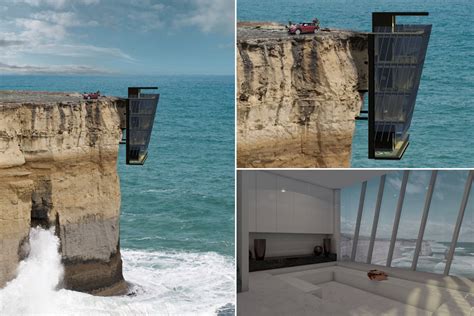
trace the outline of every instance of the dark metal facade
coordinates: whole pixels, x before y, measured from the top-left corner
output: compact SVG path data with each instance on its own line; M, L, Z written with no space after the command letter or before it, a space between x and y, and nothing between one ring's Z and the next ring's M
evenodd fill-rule
M128 102L126 112L126 163L133 165L143 165L148 155L148 148L150 140L157 107L159 99L159 94L140 93L142 89L158 89L155 87L131 87L128 91Z
M395 15L427 15L427 13L373 13L373 33L369 34L369 147L369 158L380 159L401 159L409 143L409 130L414 110L419 85L431 30L431 25L411 25L396 24Z

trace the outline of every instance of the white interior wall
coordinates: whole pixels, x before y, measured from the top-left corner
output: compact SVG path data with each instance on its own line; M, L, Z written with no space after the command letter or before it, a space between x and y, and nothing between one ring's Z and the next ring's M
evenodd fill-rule
M240 270L241 288L242 292L248 291L249 285L249 270L248 247L245 245L248 245L248 240L249 236L248 229L249 220L248 215L248 211L242 207L242 178L242 171L238 171L237 174L237 239L237 264Z
M391 170L369 170L365 169L361 170L335 170L327 169L323 170L268 170L267 172L290 178L296 180L302 181L320 186L331 189L339 189L365 181L375 177L378 177L395 171Z
M288 256L297 255L303 255L312 254L315 246L318 245L323 246L323 239L328 237L331 238L331 253L337 253L338 243L338 238L334 238L340 234L315 234L293 233L273 233L251 232L249 233L247 255L249 250L252 250L252 255L254 258L254 239L259 238L266 239L266 257ZM339 232L339 222L340 190L331 189L321 186L316 186L321 196L328 196L327 200L332 201L333 217L333 232ZM254 171L244 171L247 172L256 172Z

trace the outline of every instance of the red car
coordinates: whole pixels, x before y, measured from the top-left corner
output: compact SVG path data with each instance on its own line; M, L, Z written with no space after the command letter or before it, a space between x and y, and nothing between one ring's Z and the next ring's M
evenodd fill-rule
M307 22L295 23L297 24L290 23L289 27L288 28L288 33L291 34L296 34L296 35L308 33L316 33L320 30L319 22L316 18L311 22Z
M100 96L100 91L98 91L94 93L84 93L83 95L83 99L89 100L94 99L98 99Z

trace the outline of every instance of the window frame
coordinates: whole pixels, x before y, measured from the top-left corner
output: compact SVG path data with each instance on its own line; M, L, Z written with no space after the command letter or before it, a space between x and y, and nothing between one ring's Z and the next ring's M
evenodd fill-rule
M430 273L448 276L449 274L459 236L463 222L466 209L474 180L474 170L466 170L468 173L460 206L448 253L446 259L445 269L443 274L431 272ZM426 193L423 211L421 220L410 270L416 271L419 256L421 249L434 191L438 175L438 170L431 170L431 175L428 188ZM395 249L399 227L401 215L403 208L410 173L417 171L404 170L397 203L395 213L386 265L388 267L407 270L404 268L392 267L393 254ZM379 219L381 205L385 188L386 174L379 177L379 184L373 222L372 221L371 235L368 253L366 263L371 265L373 251ZM348 262L355 262L357 248L366 195L367 185L367 181L363 181L361 187L355 228L350 258ZM473 277L468 279L474 279Z

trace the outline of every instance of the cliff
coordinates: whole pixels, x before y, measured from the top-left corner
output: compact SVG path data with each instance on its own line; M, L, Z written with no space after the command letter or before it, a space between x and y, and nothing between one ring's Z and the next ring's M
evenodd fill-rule
M238 167L350 167L352 137L355 126L354 118L359 114L362 103L361 91L367 90L367 34L350 31L338 30L323 30L316 34L298 35L288 35L284 27L274 23L258 24L260 23L239 23L237 34L237 161Z
M86 102L79 94L14 91L0 91L0 284L0 288L13 278L19 261L27 255L27 244L30 226L41 224L46 227L54 226L61 241L61 252L65 270L64 286L69 289L104 295L123 293L127 289L123 279L119 242L120 188L116 165L125 102L119 99L108 97Z

